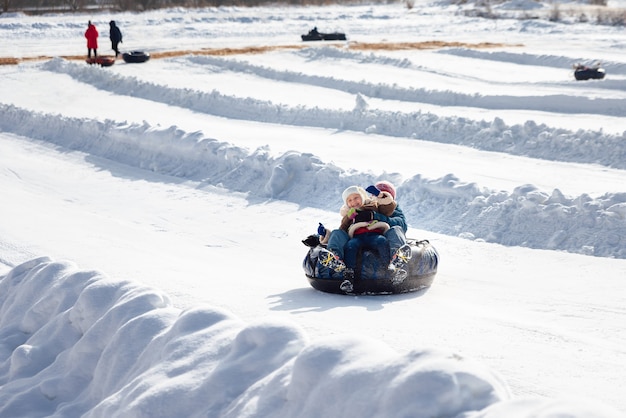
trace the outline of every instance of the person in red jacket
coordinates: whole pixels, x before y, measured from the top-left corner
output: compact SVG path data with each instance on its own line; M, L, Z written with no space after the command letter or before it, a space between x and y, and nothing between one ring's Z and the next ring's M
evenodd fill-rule
M98 46L97 39L99 34L95 26L90 20L88 23L88 27L85 33L85 38L87 39L88 57L90 60L91 56L92 49L94 53L94 58L97 58L97 50Z

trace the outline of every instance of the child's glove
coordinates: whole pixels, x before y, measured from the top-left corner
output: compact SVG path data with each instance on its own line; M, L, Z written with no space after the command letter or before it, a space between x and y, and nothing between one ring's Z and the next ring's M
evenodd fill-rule
M354 220L357 215L357 210L354 208L350 208L352 209L349 209L346 215L349 219Z
M302 240L303 244L307 246L312 248L318 246L320 243L319 237L316 235L310 235L304 240Z
M371 185L366 188L366 191L374 196L378 196L381 192L380 190L373 185Z
M325 227L324 227L322 223L319 223L319 225L317 231L318 235L322 236L323 238L326 235L327 231Z
M368 222L368 223L373 220L373 211L366 210L366 211L358 211L354 219L354 223L364 222Z

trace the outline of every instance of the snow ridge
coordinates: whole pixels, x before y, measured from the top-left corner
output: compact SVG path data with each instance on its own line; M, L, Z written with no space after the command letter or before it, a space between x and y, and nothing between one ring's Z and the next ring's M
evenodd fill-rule
M620 135L607 134L600 131L572 131L540 125L530 121L522 125L507 125L498 117L492 122L478 121L460 117L444 117L422 112L411 113L391 112L377 110L371 111L358 108L352 111L341 111L318 108L292 108L250 98L245 99L223 95L215 91L209 93L188 89L171 88L94 69L60 59L54 59L43 64L46 70L67 74L80 81L116 93L174 105L209 114L230 118L262 122L358 131L398 137L416 138L445 143L453 143L489 151L504 152L536 158L552 158L556 155L562 161L600 164L614 168L626 169L626 130ZM626 116L626 103L622 100L607 100L608 115L622 107ZM232 62L206 57L197 57L193 60L204 60L209 66L221 62L232 70ZM442 103L450 101L449 92L433 92L429 96L442 95ZM553 98L561 109L563 101L575 102L578 109L579 103L560 96ZM537 98L545 109L550 100L543 96ZM587 100L595 108L602 107L599 100ZM347 82L328 78L329 82L342 84ZM374 85L373 90L385 90L384 86ZM400 99L399 95L390 95L386 98ZM242 72L250 68L247 64L243 64ZM504 98L492 98L496 103ZM355 94L366 94L354 89ZM332 88L340 88L334 83Z
M595 198L585 195L569 198L556 189L549 194L531 185L521 185L512 193L480 189L475 183L465 183L452 174L439 179L426 179L418 175L401 183L387 172L379 175L349 172L309 154L292 151L273 159L263 147L252 152L196 133L188 133L176 127L156 128L146 123L139 125L108 121L103 122L38 113L11 106L0 105L3 116L0 129L162 174L184 178L208 184L219 185L244 193L255 199L276 198L322 208L322 202L333 201L342 189L352 184L368 184L385 177L398 183L399 202L412 226L447 234L511 245L567 251L605 257L626 258L626 246L621 244L626 236L626 193L614 193ZM317 190L315 184L336 184L336 189ZM536 229L528 230L529 219Z
M566 113L584 113L617 116L626 115L626 106L622 99L590 98L583 95L576 96L576 100L568 100L569 95L561 94L530 96L467 94L450 91L439 91L422 88L404 88L395 84L385 84L349 81L327 76L311 75L289 71L277 70L240 61L207 56L195 56L186 59L197 64L219 67L229 71L248 73L278 81L300 83L333 89L380 99L424 103L436 105L448 105L453 102L455 106L476 107L488 109L519 109ZM305 49L296 53L310 60L319 61L325 59L348 59L364 63L373 63L401 68L411 68L429 72L433 71L414 65L409 59L383 58L326 47L326 48ZM626 80L611 80L610 84L604 84L604 88L626 90ZM562 64L559 68L569 68L572 64L571 60L560 58Z
M81 271L73 263L40 257L17 266L0 280L0 326L2 341L0 349L0 416L96 417L153 417L156 410L163 417L305 417L336 416L337 403L328 401L336 397L342 399L346 414L377 418L402 406L405 411L427 410L429 416L454 417L511 401L511 393L506 383L495 373L476 362L439 350L416 350L400 355L385 344L360 337L336 337L309 343L306 335L295 323L274 318L246 324L227 311L204 306L195 307L182 311L173 307L168 296L159 291L130 281L109 279L96 271ZM416 392L415 385L424 389Z
M593 64L588 58L579 57L574 58L550 55L538 55L526 53L514 53L503 51L485 51L466 48L448 48L435 51L438 53L453 55L484 60L489 60L515 63L521 65L533 65L558 68L567 68L576 63ZM626 64L622 63L604 60L601 63L603 67L610 68L610 75L626 75ZM607 87L605 82L597 86L597 88L615 88L613 84ZM620 85L622 90L626 88L626 81L621 80Z

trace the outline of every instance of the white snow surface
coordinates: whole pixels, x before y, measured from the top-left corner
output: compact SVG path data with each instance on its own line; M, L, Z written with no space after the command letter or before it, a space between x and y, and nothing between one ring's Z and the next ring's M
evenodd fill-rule
M514 2L499 6L520 18L492 20L466 17L458 7L418 1L410 11L402 4L347 6L178 9L116 14L0 15L0 58L24 58L20 64L0 66L0 417L332 417L581 418L626 416L626 293L626 33L622 27L521 18L538 3ZM307 250L300 241L317 230L318 221L331 228L338 225L341 190L354 183L365 187L383 178L393 182L410 227L408 237L430 240L442 257L431 288L402 295L350 297L319 292L310 287L300 266ZM90 18L100 30L100 54L109 54L108 21L114 18L124 34L123 49L157 52L191 51L178 56L101 68L67 57L87 54L83 33ZM498 44L480 49L464 44L432 49L360 50L367 43L424 41ZM571 65L600 61L607 71L605 80L575 81ZM325 32L344 31L348 42L301 43L299 36L314 26ZM205 54L207 49L277 47L255 53Z

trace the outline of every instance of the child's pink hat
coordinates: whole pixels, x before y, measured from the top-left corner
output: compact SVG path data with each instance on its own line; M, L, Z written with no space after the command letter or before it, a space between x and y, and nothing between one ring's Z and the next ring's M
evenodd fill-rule
M396 196L396 190L393 184L387 181L380 181L375 184L376 188L382 191L385 191L391 194L391 195L395 200Z

